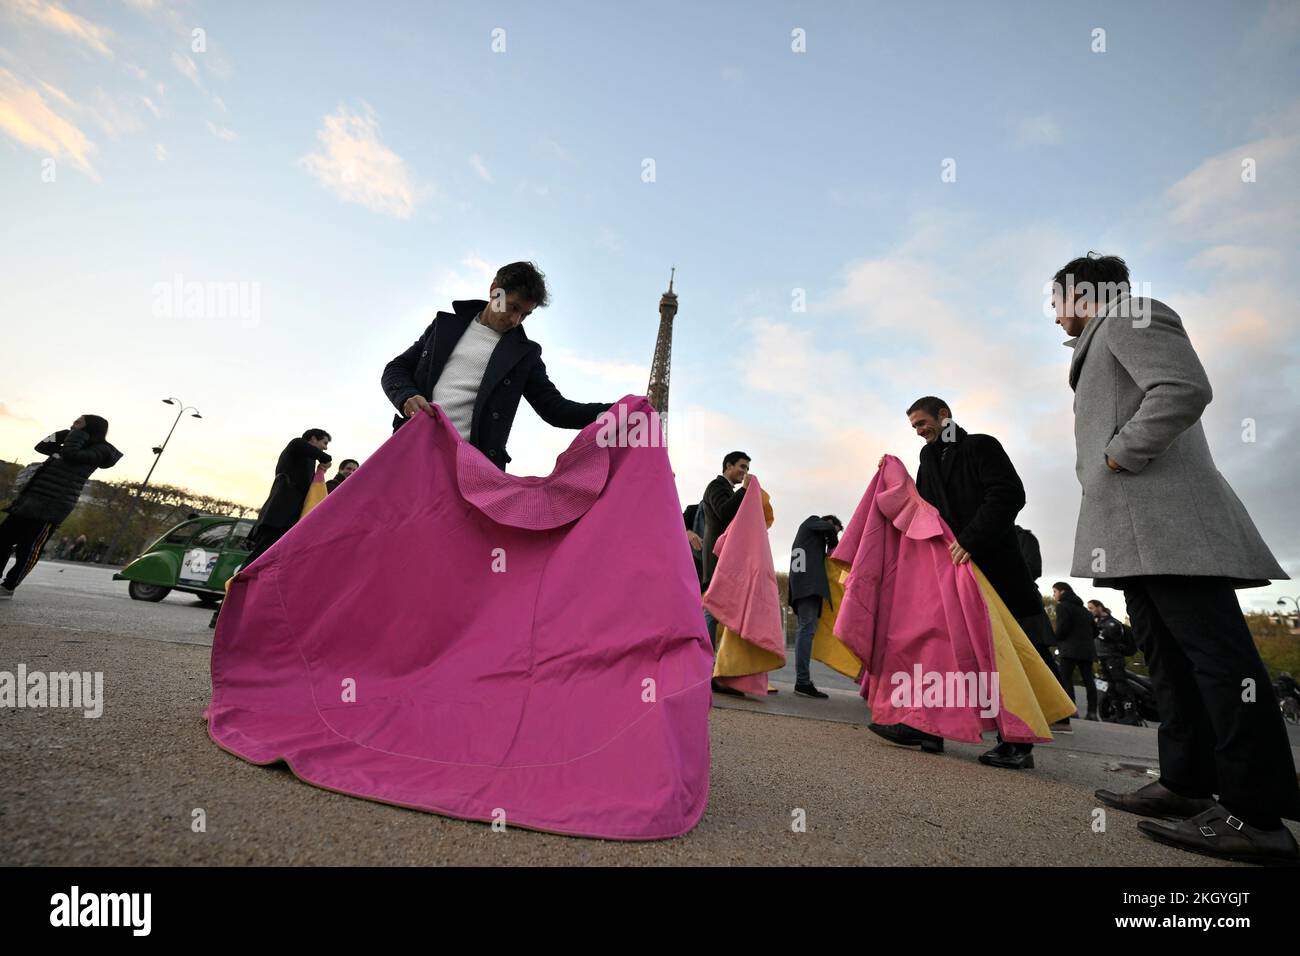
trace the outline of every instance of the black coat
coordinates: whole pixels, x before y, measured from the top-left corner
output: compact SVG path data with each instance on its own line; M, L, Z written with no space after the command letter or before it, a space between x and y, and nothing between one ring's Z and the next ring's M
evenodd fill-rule
M528 339L521 325L502 335L488 362L473 411L469 441L502 470L511 459L505 448L521 396L525 398L543 420L554 427L580 429L594 422L613 403L580 403L565 399L548 377L540 345ZM418 394L431 401L434 388L455 346L472 321L489 304L483 300L453 301L453 313L440 312L415 344L386 364L381 380L383 390L399 413L393 420L394 431L407 420L400 411L407 400Z
M292 527L299 520L305 500L315 473L317 462L327 464L332 460L330 455L298 436L289 442L277 460L275 477L269 496L260 511L257 524L251 534L255 539L264 527L273 527L282 531Z
M923 498L936 507L964 549L968 552L1015 618L1023 618L1043 613L1043 603L1020 549L1014 520L1025 503L1024 486L1000 443L992 436L968 433L956 427L954 441L939 439L922 449L916 487Z
M1042 562L1040 545L1035 535L1029 530L1017 525L1015 529L1021 552L1032 580L1036 581L1042 576Z
M89 443L89 434L80 430L59 430L35 446L36 452L50 456L31 477L18 496L6 509L11 514L57 525L71 514L90 475L99 468L110 468L122 457L122 453L107 441Z
M687 507L683 513L683 517L685 528L696 533L703 542L704 522L703 515L698 504L692 504ZM703 591L703 556L701 551L691 547L692 555L698 580L701 585L701 591Z
M1056 606L1056 620L1055 625L1056 645L1061 657L1077 660L1090 661L1095 659L1094 639L1095 629L1093 617L1077 594L1064 594Z
M833 523L814 515L808 517L798 528L792 548L787 604L793 608L796 600L803 597L818 596L830 604L831 596L829 584L825 569L825 556L838 545L838 530ZM803 570L797 570L801 555Z
M717 560L713 550L717 540L727 528L736 514L743 500L745 488L733 489L733 484L721 475L717 475L706 488L700 506L704 513L703 560L703 587L708 588Z

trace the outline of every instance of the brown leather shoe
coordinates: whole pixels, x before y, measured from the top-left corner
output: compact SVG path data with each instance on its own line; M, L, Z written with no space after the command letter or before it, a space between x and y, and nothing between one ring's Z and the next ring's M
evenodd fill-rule
M1236 861L1267 865L1300 865L1300 849L1294 837L1285 826L1272 830L1260 830L1231 815L1223 806L1216 804L1203 813L1179 822L1167 823L1145 820L1137 824L1138 829L1145 835L1159 842L1192 852Z
M1102 789L1095 791L1096 798L1108 806L1138 815L1175 820L1182 820L1195 816L1217 805L1212 798L1187 798L1175 794L1157 780L1133 792L1124 794Z

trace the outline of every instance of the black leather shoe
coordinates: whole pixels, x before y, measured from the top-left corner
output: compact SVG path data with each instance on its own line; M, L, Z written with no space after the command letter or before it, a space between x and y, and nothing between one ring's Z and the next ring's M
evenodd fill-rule
M1143 820L1136 825L1143 834L1159 842L1192 852L1236 861L1267 865L1300 865L1300 850L1294 837L1285 826L1272 830L1262 830L1245 823L1216 803L1209 809L1185 820L1171 823Z
M828 699L829 695L819 690L810 682L806 684L796 684L794 690L795 695L817 699Z
M1032 746L1021 745L1005 742L1001 742L997 746L979 757L979 762L986 765L1007 769L1033 769L1035 765L1033 755Z
M1096 798L1108 806L1138 815L1175 820L1184 820L1214 807L1216 802L1210 798L1187 798L1174 793L1157 780L1133 792L1124 794L1102 789L1095 791Z
M1053 735L1062 734L1069 734L1074 732L1069 718L1065 718L1050 725L1050 730Z
M711 688L714 693L730 696L745 697L744 693L721 683L714 679L711 684Z
M924 752L935 753L942 753L944 749L944 743L943 738L916 730L903 724L886 725L874 723L870 723L867 728L879 736L891 742L901 746L914 746L919 745Z

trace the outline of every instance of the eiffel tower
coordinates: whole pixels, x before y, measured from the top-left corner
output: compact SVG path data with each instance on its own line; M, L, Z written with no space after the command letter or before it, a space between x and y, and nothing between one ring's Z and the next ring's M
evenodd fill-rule
M673 318L677 312L677 296L673 291L673 281L675 277L675 267L672 268L669 289L662 295L659 304L660 322L647 391L648 400L653 409L658 412L662 420L666 420L668 410Z

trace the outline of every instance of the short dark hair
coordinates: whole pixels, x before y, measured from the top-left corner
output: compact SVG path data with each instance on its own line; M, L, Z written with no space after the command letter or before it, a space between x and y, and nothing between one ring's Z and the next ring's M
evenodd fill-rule
M831 514L821 516L821 520L833 523L838 527L842 529L843 525L842 521L836 516Z
M546 307L549 303L549 295L545 281L545 275L530 261L519 261L502 266L497 272L494 278L495 284L507 294L518 293L527 301L532 302L538 308Z
M748 461L752 460L748 454L741 451L732 451L725 456L723 461L724 470L742 459Z
M907 409L906 413L909 417L914 411L921 410L937 419L941 417L940 412L945 409L951 414L951 407L943 400L934 396L925 396L918 399Z
M88 445L106 441L109 424L107 420L101 416L90 414L84 414L85 430L88 436Z
M303 434L302 438L309 441L314 439L319 440L319 439L332 440L331 435L322 429L315 428L306 430Z
M1060 289L1063 296L1068 296L1076 286L1081 287L1080 294L1087 295L1101 310L1117 295L1129 292L1130 274L1126 262L1118 256L1104 255L1090 251L1086 256L1072 259L1055 274L1053 281L1054 287Z
M353 459L344 459L339 465L338 467L340 470L345 466L349 464L359 467L359 462Z

